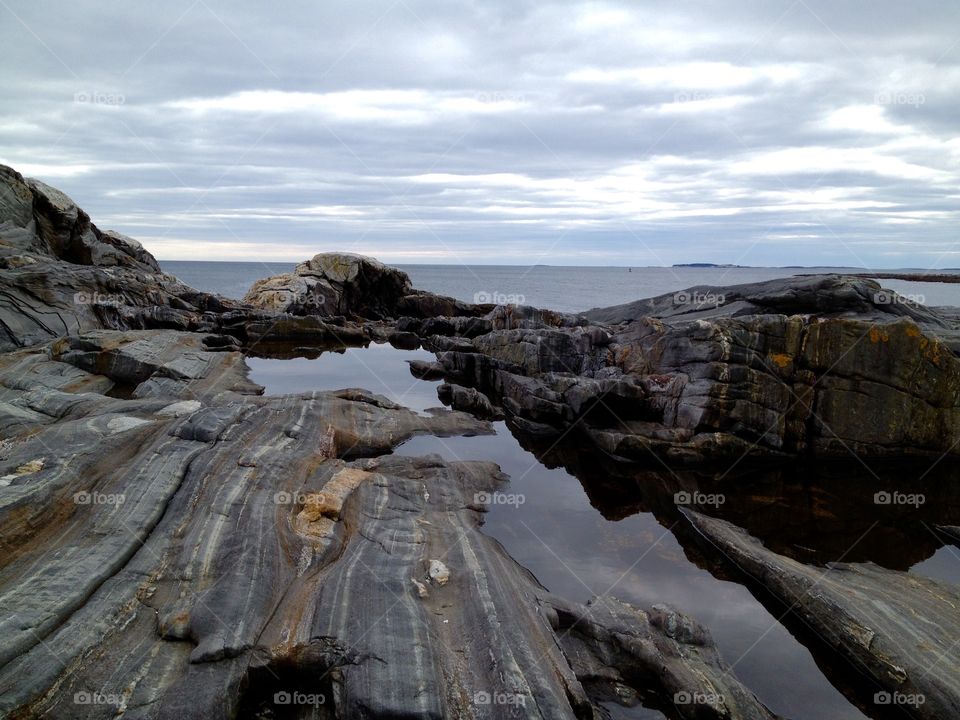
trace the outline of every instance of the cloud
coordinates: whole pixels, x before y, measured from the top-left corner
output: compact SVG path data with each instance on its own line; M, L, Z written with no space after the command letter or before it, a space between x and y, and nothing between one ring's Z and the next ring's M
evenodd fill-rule
M328 121L338 123L405 124L418 125L435 124L444 116L454 115L467 116L509 112L521 108L524 102L522 97L500 97L479 92L470 94L431 93L419 90L355 90L326 93L293 92L268 90L264 91L245 91L225 96L177 100L166 104L171 109L183 109L202 114L220 113L257 114L311 114Z
M707 261L753 264L861 264L926 266L954 262L960 151L954 98L960 89L960 54L949 9L931 1L910 7L887 0L863 8L819 0L721 5L704 1L673 7L647 1L438 3L434 1L289 4L283 11L216 0L179 0L160 6L116 6L78 0L52 16L25 0L0 6L0 60L7 69L0 108L0 161L63 188L103 225L139 237L159 258L295 260L325 249L359 250L393 261L638 264Z

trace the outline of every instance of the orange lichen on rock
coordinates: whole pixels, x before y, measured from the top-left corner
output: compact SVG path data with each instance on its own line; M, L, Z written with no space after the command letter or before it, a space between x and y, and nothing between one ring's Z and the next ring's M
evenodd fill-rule
M780 369L785 369L792 363L793 359L791 355L784 353L771 353L770 358Z

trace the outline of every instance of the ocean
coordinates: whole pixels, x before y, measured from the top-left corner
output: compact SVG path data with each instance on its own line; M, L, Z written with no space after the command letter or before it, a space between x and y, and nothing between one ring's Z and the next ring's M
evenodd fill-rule
M471 302L497 302L523 304L566 312L573 312L619 304L681 290L698 285L734 285L810 273L865 272L857 268L816 268L620 267L523 266L477 265L470 266L448 265L399 264L395 266L408 273L415 287ZM192 287L239 300L256 280L294 270L295 263L161 261L162 268ZM960 284L881 280L883 286L924 304L960 306Z

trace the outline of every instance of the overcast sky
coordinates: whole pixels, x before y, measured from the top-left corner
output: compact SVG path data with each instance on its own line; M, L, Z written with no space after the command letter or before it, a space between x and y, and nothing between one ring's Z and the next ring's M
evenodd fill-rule
M391 262L432 262L656 265L698 261L760 265L960 266L957 228L960 167L960 5L952 1L756 0L732 2L530 2L526 0L233 3L216 0L137 2L0 0L0 161L65 190L102 226L137 237L160 259L300 260L327 249L360 252Z

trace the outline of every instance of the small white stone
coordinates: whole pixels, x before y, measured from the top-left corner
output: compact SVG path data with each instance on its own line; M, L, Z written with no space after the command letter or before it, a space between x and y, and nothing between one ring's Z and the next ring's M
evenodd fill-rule
M429 561L429 569L428 573L431 580L440 586L444 586L449 580L450 572L446 565L439 560L433 559Z
M201 407L201 403L196 400L186 400L171 404L157 411L155 414L162 417L179 417L193 413Z

